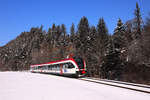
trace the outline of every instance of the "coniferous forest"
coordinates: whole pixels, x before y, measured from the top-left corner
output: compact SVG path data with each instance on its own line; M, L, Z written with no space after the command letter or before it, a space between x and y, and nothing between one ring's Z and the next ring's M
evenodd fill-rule
M115 28L113 34L109 34L104 18L99 18L99 20L95 26L89 24L87 17L83 16L76 27L73 22L70 28L70 32L65 31L67 30L65 24L58 25L54 24L50 27L49 27L48 31L43 30L43 26L37 27L32 27L29 32L23 32L15 39L11 41L4 46L0 48L0 71L18 71L29 70L30 64L36 64L63 59L68 55L73 54L71 55L81 56L85 59L87 66L88 76L93 77L100 77L100 78L125 81L137 83L150 84L150 13L145 20L142 18L138 4L136 3L134 14L134 18L127 21L124 24L120 18L119 18Z

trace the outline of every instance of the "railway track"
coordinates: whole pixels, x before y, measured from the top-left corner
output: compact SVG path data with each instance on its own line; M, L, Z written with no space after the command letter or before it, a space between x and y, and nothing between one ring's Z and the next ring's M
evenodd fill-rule
M136 84L124 82L118 81L109 80L103 79L99 79L87 77L88 78L79 78L79 80L88 81L88 82L92 82L100 84L112 86L122 88L136 91L144 93L150 94L150 86L146 85Z
M119 81L112 80L102 79L95 78L87 77L89 79L93 79L103 81L109 82L122 84L134 86L146 88L149 88L150 90L150 86L149 85L137 84L127 82Z

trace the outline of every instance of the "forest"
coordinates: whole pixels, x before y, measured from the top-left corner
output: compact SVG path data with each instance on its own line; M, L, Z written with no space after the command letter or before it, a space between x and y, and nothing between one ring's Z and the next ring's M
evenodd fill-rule
M97 25L90 25L86 16L83 16L76 27L73 22L70 28L70 32L65 31L67 30L65 24L57 25L55 23L50 27L49 27L48 31L44 30L42 25L39 27L32 27L29 32L22 32L19 36L12 40L4 46L0 47L0 71L18 71L29 70L30 65L33 64L45 63L46 62L58 60L66 58L70 54L78 56L82 56L85 60L87 65L88 76L93 77L97 77L105 79L119 80L124 81L137 83L150 84L150 42L150 13L146 19L142 19L140 9L138 3L136 3L134 14L134 18L130 19L124 23L123 23L121 19L119 18L115 29L114 30L113 34L110 34L105 23L104 18L99 18Z

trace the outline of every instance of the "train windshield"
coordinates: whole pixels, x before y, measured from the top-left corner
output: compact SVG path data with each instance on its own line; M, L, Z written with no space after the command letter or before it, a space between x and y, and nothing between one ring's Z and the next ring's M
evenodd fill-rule
M78 57L73 57L79 67L79 69L84 69L84 62L82 58Z

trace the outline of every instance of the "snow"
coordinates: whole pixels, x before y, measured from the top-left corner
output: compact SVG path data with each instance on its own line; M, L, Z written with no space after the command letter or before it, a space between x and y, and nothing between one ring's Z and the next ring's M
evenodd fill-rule
M111 86L94 83L80 80L69 78L52 75L47 74L43 74L24 72L0 72L0 100L149 100L150 98L150 94L138 92L136 91L125 89Z

